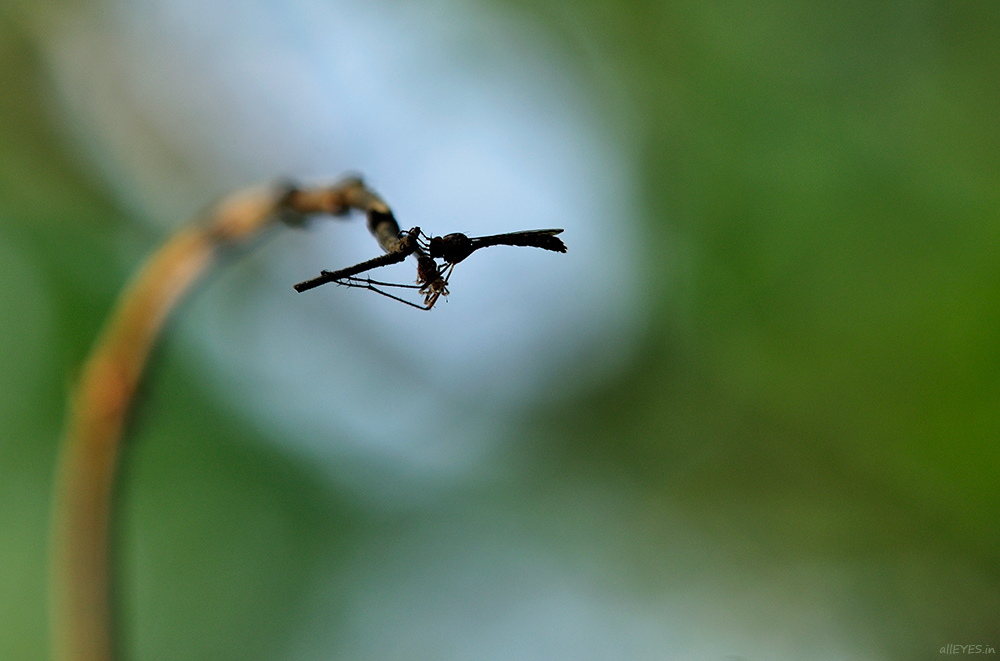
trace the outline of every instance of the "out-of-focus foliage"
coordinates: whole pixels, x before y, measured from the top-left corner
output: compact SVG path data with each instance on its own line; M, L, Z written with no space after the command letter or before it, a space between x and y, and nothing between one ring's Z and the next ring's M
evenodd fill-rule
M634 657L654 649L739 654L814 655L829 628L840 647L876 658L931 658L948 642L1000 646L1000 497L1000 157L1000 7L966 2L735 3L509 2L494 7L535 24L584 76L609 128L637 158L651 324L631 365L597 392L555 408L541 402L510 451L523 470L401 513L376 513L356 504L302 465L280 454L238 417L209 403L197 365L167 339L157 359L125 461L119 542L125 649L136 658L287 658L342 635L347 653L371 658L460 657L462 646L439 647L464 631L424 631L377 646L378 626L367 615L398 609L420 611L439 589L479 597L463 616L488 623L503 618L501 577L523 577L516 563L484 578L465 566L440 566L441 558L492 557L515 539L554 560L554 573L585 574L601 595L629 594L646 604L667 599L680 622L725 619L733 637L714 647L661 631L662 647L596 648L598 658ZM44 563L49 485L65 393L119 286L157 238L132 224L78 159L27 31L0 13L0 383L0 659L31 659L45 656ZM317 580L343 587L332 603L315 601ZM466 578L481 591L447 587Z
M607 74L636 103L645 155L644 189L656 240L650 250L653 278L680 252L681 295L660 305L659 332L651 334L643 367L602 397L599 418L639 432L622 434L658 460L655 473L679 464L677 454L730 453L746 477L728 488L716 483L706 491L756 490L786 492L786 480L809 482L845 470L844 498L859 497L858 484L877 480L886 498L939 522L932 527L983 559L995 557L998 540L995 470L1000 461L998 401L1000 226L997 222L1000 136L992 129L1000 95L1000 11L968 3L845 3L822 9L810 3L768 2L738 7L723 3L598 10L571 8L540 14L594 48L589 55L607 63ZM807 476L805 458L812 457L819 475ZM722 477L714 464L702 478ZM629 442L623 452L634 459L636 448Z
M948 528L988 557L997 549L995 469L1000 461L998 401L1000 248L998 134L992 130L1000 97L1000 11L969 3L845 3L823 9L810 3L768 2L742 6L708 2L683 5L521 6L585 52L598 90L607 87L631 100L645 162L643 187L652 230L650 278L674 267L682 280L677 297L659 301L658 332L651 333L640 369L602 395L597 420L628 426L627 437L670 466L676 452L701 453L710 437L733 452L757 454L765 442L795 474L805 453L826 473L831 452L919 508L948 520Z

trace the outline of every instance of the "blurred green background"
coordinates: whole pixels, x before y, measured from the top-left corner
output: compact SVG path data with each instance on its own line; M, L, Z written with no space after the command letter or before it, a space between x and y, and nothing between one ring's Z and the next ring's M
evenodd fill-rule
M609 134L623 139L635 156L648 324L629 366L599 387L570 402L539 402L510 444L523 469L391 512L363 506L306 464L271 447L260 432L207 395L199 364L167 337L159 351L123 468L119 545L124 650L134 659L421 658L932 658L948 643L1000 646L1000 503L996 479L1000 458L1000 4L975 2L526 2L494 1L489 9L530 25L580 73ZM45 547L51 476L67 390L129 270L164 237L122 210L73 148L34 37L37 22L63 5L21 3L0 8L0 423L0 659L45 659ZM532 574L587 586L581 602L602 607L533 628L504 595L529 592ZM468 596L435 631L407 618L436 600L435 594ZM551 575L534 562L522 572L518 554L550 559Z

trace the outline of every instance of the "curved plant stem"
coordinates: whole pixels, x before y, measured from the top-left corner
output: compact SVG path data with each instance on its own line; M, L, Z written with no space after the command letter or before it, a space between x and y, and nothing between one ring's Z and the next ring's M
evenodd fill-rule
M348 179L328 187L300 189L287 186L246 192L228 198L210 210L200 222L181 229L145 262L132 282L123 290L82 370L80 381L70 399L67 425L63 437L55 483L51 551L52 652L55 659L69 661L107 661L115 657L109 543L118 458L131 405L151 351L170 312L216 260L222 250L246 243L278 219L297 224L312 213L342 214L353 208L368 212L369 226L384 249L390 250L398 239L390 209L358 179Z

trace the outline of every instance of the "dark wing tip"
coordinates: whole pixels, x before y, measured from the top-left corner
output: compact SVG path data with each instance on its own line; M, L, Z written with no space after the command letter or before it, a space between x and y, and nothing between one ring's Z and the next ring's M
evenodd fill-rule
M524 232L525 238L525 245L537 247L556 252L566 253L567 249L563 241L555 237L564 231L562 228L556 229L533 230Z
M546 249L557 252L563 253L567 253L567 248L563 241L555 236L565 231L562 229L546 230L546 237L543 245L539 246Z
M561 234L565 229L560 228L556 229L539 230L538 233L545 236L544 241L540 243L540 247L549 250L562 253L567 253L567 247L561 239L556 238L556 235Z

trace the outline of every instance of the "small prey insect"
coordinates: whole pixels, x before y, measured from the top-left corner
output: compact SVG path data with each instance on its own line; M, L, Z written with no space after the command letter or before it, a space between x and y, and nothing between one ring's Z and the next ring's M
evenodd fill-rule
M346 286L366 289L419 309L430 310L442 295L448 296L447 284L455 266L478 249L499 245L537 247L556 252L566 253L566 246L557 236L563 229L531 230L479 237L469 237L461 233L449 234L443 237L428 237L422 234L418 226L400 234L399 242L386 254L337 271L322 271L320 276L297 284L293 287L300 293L331 281ZM417 258L417 279L415 285L408 285L380 282L367 277L355 277L360 274L380 267L404 261L411 253ZM384 291L378 287L393 287L416 289L425 296L423 305L419 305ZM441 259L444 265L438 266L437 259Z

